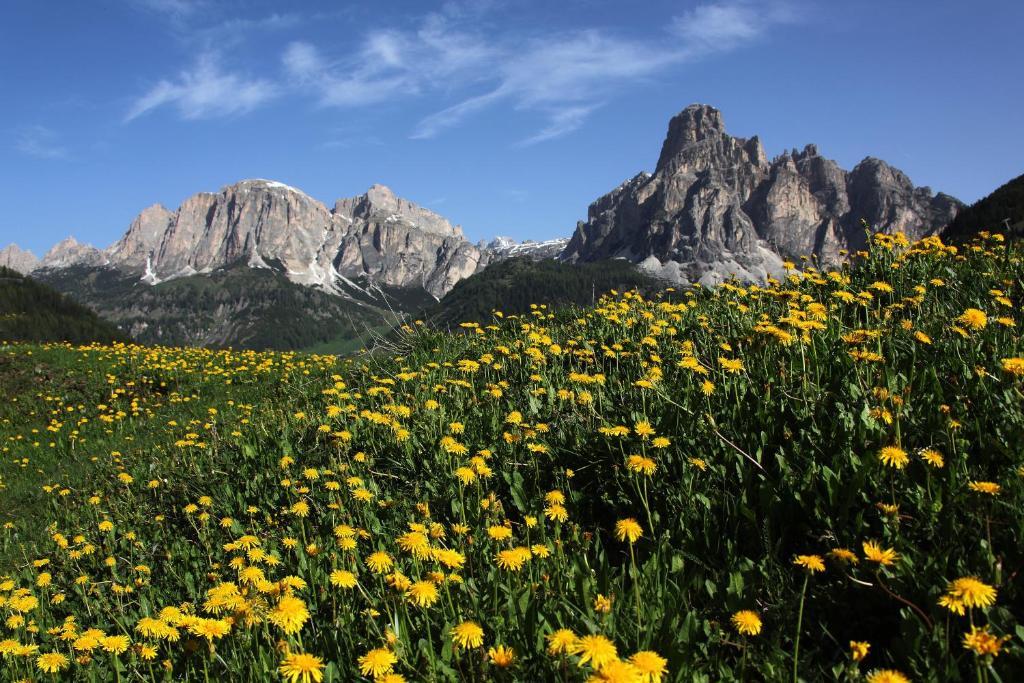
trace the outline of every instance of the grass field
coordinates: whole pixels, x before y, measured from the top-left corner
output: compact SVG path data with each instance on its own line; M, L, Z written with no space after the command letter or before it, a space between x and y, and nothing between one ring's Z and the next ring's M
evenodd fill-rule
M1021 340L1022 251L991 235L957 250L931 238L911 245L899 236L875 235L870 251L835 273L794 264L787 278L761 287L731 284L646 298L614 292L592 309L509 316L447 336L417 324L404 330L399 357L306 355L127 346L0 345L0 524L0 675L5 680L148 680L425 681L469 680L653 682L742 680L1009 681L1024 680L1024 345Z

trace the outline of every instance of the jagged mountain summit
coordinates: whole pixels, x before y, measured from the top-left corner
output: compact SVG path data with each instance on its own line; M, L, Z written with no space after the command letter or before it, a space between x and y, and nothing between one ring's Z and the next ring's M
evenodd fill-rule
M933 194L928 187L915 188L907 176L879 159L867 157L849 172L842 169L833 161L821 156L813 144L768 161L759 138L739 139L727 134L720 111L707 105L694 104L672 118L654 173L640 173L590 205L587 220L579 223L561 258L572 262L624 258L669 281L713 283L732 276L755 281L780 271L784 258L811 254L827 264L837 262L846 250L859 249L866 243L862 221L887 231L902 231L915 238L940 229L951 221L963 204L947 194Z
M557 258L564 250L569 241L569 238L557 238L543 241L527 240L520 242L508 237L499 236L486 243L481 242L478 246L492 255L491 261L519 257L524 257L536 260L551 259Z
M384 185L375 185L362 195L338 200L331 207L284 183L256 178L229 185L216 192L202 192L189 197L174 211L156 203L140 212L120 239L103 251L69 238L57 244L38 262L29 261L13 246L1 251L36 278L79 300L141 341L148 343L245 346L251 348L314 348L345 352L365 335L394 324L402 315L415 314L444 296L457 283L493 262L516 256L552 259L564 246L564 241L472 243L446 218L397 196Z
M23 275L29 273L38 266L39 260L31 251L23 250L16 244L10 244L0 250L0 267L8 268L17 272Z
M439 215L399 197L384 185L374 185L361 196L338 200L332 209L294 187L268 180L245 180L212 193L204 192L188 197L174 213L159 204L146 208L136 218L122 238L105 251L112 267L137 271L146 282L154 283L216 270L241 262L255 268L269 268L284 273L292 282L341 293L360 278L395 287L420 287L439 298L458 281L486 265L488 256L464 237L460 228Z
M109 261L108 256L101 250L91 245L78 242L73 236L69 236L56 244L47 251L37 265L38 269L60 269L75 266L84 266L95 267L107 265Z
M52 247L40 261L28 258L14 245L5 248L0 255L25 270L62 270L73 266L106 267L137 276L148 285L239 265L274 270L296 284L319 287L330 293L346 295L370 285L422 289L438 300L458 282L496 260L512 257L555 258L568 240L514 242L506 237L475 245L466 239L461 229L437 213L397 196L384 185L374 184L362 195L337 200L331 208L300 190L280 182L253 178L224 187L218 192L200 192L188 198L174 211L156 203L139 212L122 237L104 251L69 237Z

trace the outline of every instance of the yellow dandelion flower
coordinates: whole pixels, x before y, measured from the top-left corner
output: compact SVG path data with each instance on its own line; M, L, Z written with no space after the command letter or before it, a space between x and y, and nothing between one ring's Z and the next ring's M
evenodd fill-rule
M502 550L498 552L495 558L495 563L502 569L512 571L519 571L532 556L532 552L529 548L521 547L514 547L516 548Z
M368 556L365 561L367 566L373 573L380 574L388 573L394 565L394 562L391 556L387 553L383 551L377 551Z
M480 625L473 621L465 621L452 628L451 634L454 643L459 646L465 648L473 648L480 647L483 643L484 631Z
M931 448L926 448L921 451L919 455L929 465L936 468L942 468L944 465L944 458L940 452Z
M552 655L567 654L574 651L577 638L576 634L569 629L562 628L551 633L546 636L547 644L547 652Z
M845 564L858 564L859 559L853 551L845 548L835 548L830 550L828 554L832 559Z
M323 678L323 670L325 666L321 658L307 653L291 653L286 655L279 668L279 673L290 683L319 683Z
M910 679L897 670L873 670L866 678L867 683L910 683Z
M544 513L546 518L552 521L563 522L567 521L569 516L566 508L560 504L551 504L544 509Z
M329 581L334 586L346 589L350 589L355 587L359 584L354 573L346 570L335 570L330 574Z
M55 674L59 672L68 666L69 662L68 658L64 655L58 652L51 652L40 655L36 660L36 665L38 669L44 673Z
M850 655L853 660L858 662L864 659L867 655L870 648L870 643L863 641L849 641Z
M973 491L986 494L992 496L998 495L1001 491L1001 487L998 483L986 481L972 481L968 483L968 487Z
M627 469L631 472L651 476L657 471L657 465L653 459L643 456L634 454L629 456L626 463Z
M654 651L647 650L636 653L630 657L629 662L640 671L640 683L661 683L664 677L667 673L667 660Z
M986 608L994 604L997 596L997 590L974 576L967 576L956 579L947 585L947 595L951 598L970 608Z
M361 656L358 660L361 673L365 676L376 678L380 678L391 672L394 666L398 661L397 656L390 650L386 648L376 648Z
M407 589L407 596L410 601L421 607L429 607L437 601L439 597L439 593L436 584L430 581L425 581L421 580L414 583Z
M740 634L756 636L761 632L762 626L762 622L758 614L751 610L742 610L732 614L731 621L734 627Z
M723 357L719 357L718 362L725 372L732 374L738 374L744 370L744 365L741 359L731 359Z
M284 595L279 600L277 604L268 615L269 620L289 635L299 632L310 617L310 614L303 600L293 595Z
M632 663L628 661L614 660L598 670L588 679L588 683L643 683L644 677L639 669Z
M1001 359L1002 370L1017 377L1024 377L1024 358L1020 357L1014 357Z
M972 626L970 632L966 633L963 638L963 645L965 649L969 649L979 656L991 655L993 657L998 656L1003 644L1009 640L1009 636L998 637L990 633L987 626L982 627Z
M487 654L490 662L495 666L502 668L508 668L513 664L516 655L514 649L500 644L489 649Z
M909 458L904 450L897 446L887 446L882 448L879 454L879 459L886 465L894 468L900 470L904 469L909 462Z
M872 561L884 566L892 565L898 559L898 555L893 548L884 549L877 543L873 541L864 541L862 545L864 555L867 560Z
M793 562L796 565L802 567L810 573L823 572L825 569L823 558L818 555L797 555Z
M611 662L618 660L618 653L615 644L603 635L589 635L578 638L574 646L573 653L579 656L579 666L583 666L589 663L595 669L599 670Z
M980 330L985 328L988 322L987 315L981 310L974 308L967 308L957 319L962 325L973 330Z
M122 635L116 636L106 636L99 638L99 645L105 652L116 655L120 655L126 651L130 644L129 637Z
M616 538L620 541L628 541L631 545L643 536L643 530L639 523L634 518L626 518L616 522L615 529Z

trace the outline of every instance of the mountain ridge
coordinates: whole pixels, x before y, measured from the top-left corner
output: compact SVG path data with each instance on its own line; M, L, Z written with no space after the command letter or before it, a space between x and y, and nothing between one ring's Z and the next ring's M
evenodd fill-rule
M553 256L556 240L495 245L469 242L460 227L441 215L398 196L386 186L376 183L361 195L338 199L330 207L299 189L281 182L263 179L246 179L222 187L218 192L201 191L187 197L174 211L157 202L143 209L114 243L102 250L69 237L57 243L39 260L12 245L0 250L0 258L26 274L36 270L57 270L79 265L113 267L136 276L149 285L197 274L207 274L244 260L249 267L277 269L291 281L347 297L353 281L362 278L391 287L422 287L438 300L459 280L485 267L493 258L504 258L507 253Z
M670 281L712 283L734 276L747 280L761 280L782 270L783 259L806 255L831 264L864 244L863 220L880 229L905 232L913 238L943 228L963 205L951 196L914 186L903 172L874 157L867 157L848 172L818 153L816 144L788 151L768 161L759 137L739 138L727 134L721 112L708 105L695 104L686 108L671 120L653 174L640 173L590 204L586 221L580 221L562 257L572 262L624 258Z

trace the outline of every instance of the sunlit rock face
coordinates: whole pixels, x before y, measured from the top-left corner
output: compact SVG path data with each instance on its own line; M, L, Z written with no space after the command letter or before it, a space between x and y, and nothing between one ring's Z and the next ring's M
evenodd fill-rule
M580 223L561 257L571 261L590 261L622 257L672 281L713 283L732 276L757 281L781 270L783 258L808 255L830 264L840 259L842 251L864 246L864 222L888 232L901 231L915 238L948 224L962 204L946 194L933 195L929 188L915 188L905 174L877 159L867 158L850 171L844 171L835 162L819 155L813 144L768 160L759 139L729 136L719 111L707 105L691 105L671 119L654 174L640 173L590 205L587 220Z

